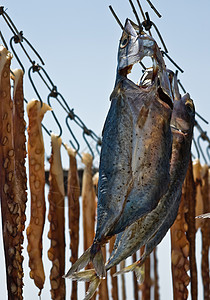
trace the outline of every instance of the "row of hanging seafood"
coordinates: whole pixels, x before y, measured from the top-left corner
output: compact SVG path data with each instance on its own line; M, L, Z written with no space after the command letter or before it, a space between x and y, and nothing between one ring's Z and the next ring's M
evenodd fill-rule
M70 286L72 300L81 299L78 289L78 281L84 281L85 299L126 299L127 289L127 273L132 273L133 299L160 299L159 291L157 250L159 244L170 229L171 243L171 265L174 299L187 299L190 293L192 299L197 299L197 270L195 248L197 231L201 231L202 241L201 267L204 299L208 300L210 295L209 278L209 214L210 210L209 193L209 165L201 165L198 159L192 160L191 151L195 121L195 107L189 93L181 94L176 73L166 67L164 57L156 41L151 35L146 33L139 19L132 1L130 1L137 23L127 18L124 26L118 21L122 30L118 51L118 60L114 88L110 97L110 107L104 125L98 172L93 172L93 153L84 153L79 157L78 151L62 141L61 136L51 133L51 150L49 176L49 190L46 198L45 142L42 131L42 122L45 115L52 112L51 106L39 100L30 100L27 105L27 132L24 118L23 71L11 67L12 55L4 46L0 46L0 116L1 120L0 141L0 170L1 174L0 189L3 243L4 247L8 299L23 299L23 280L25 271L23 265L23 245L25 232L30 273L31 277L41 298L47 276L50 280L50 289L51 299L66 299L66 289ZM61 146L65 148L69 161L67 182L65 182L61 156ZM134 64L139 66L139 80L136 84L128 78ZM48 249L43 248L44 231L47 221L49 226L48 237L50 244ZM142 76L142 68L145 57L150 57L152 66L145 69ZM44 258L44 251L52 264L48 274ZM77 166L80 158L84 168L81 180ZM83 252L79 254L79 242L83 234ZM30 207L30 219L26 220L26 205ZM69 234L70 245L66 245L66 234ZM65 228L65 216L69 227ZM117 18L115 13L111 7L112 14ZM67 184L67 196L64 190ZM26 170L26 157L28 165Z

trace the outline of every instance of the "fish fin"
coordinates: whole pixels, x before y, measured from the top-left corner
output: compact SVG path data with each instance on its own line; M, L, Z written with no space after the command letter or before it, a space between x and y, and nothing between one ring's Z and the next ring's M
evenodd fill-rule
M101 280L96 274L92 281L90 282L88 290L85 296L84 300L88 300L92 298L101 282Z
M93 264L97 274L100 278L104 278L106 277L106 273L104 261L103 255L101 250L101 246L96 242L95 241L91 247L91 260Z
M77 271L78 271L84 268L90 261L90 255L91 257L90 253L91 247L89 247L80 257L72 266L69 271L68 271L66 275L64 275L64 278L71 278L71 275Z
M70 278L74 281L82 281L89 282L91 281L97 276L95 270L93 269L89 269L87 270L81 271L73 273Z
M103 255L101 249L95 254L95 255L92 260L92 262L96 271L97 275L102 278L104 279L106 277L106 273L104 261Z
M117 276L128 272L134 271L136 276L139 283L142 283L144 280L144 263L143 265L141 260L139 261L138 261L130 265L115 273L113 276Z
M140 266L137 265L134 270L136 276L139 283L140 284L142 284L144 282L145 276L145 266L144 264Z
M129 272L134 271L137 265L137 262L134 263L122 269L114 274L112 275L115 277L122 274Z
M89 287L84 299L82 300L87 300L91 299L94 294L95 294L96 290L100 284L101 282L101 280L97 275L94 269L90 269L88 270L72 273L71 278L73 281L78 280L76 281L81 281L90 282Z

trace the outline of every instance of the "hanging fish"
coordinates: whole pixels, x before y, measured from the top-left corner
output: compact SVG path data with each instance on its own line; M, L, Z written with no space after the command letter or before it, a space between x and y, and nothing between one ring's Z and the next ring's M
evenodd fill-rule
M169 173L172 138L170 126L171 113L173 106L169 79L161 53L154 39L146 35L138 35L131 23L127 18L119 47L117 75L114 90L111 95L111 106L106 119L103 131L103 137L100 161L98 195L97 218L97 226L95 238L93 244L79 259L67 273L66 277L81 269L91 260L98 275L102 277L106 274L101 251L101 247L111 236L122 231L129 225L155 208L160 198L167 190L170 178ZM143 56L150 56L153 61L153 73L151 85L147 87L138 86L126 77L134 64L142 60Z
M131 271L135 271L137 277L141 277L141 266L146 258L162 239L174 221L177 213L180 200L182 184L184 180L189 161L195 113L193 102L188 93L179 101L175 101L171 124L173 135L173 140L171 166L170 170L171 176L170 184L167 192L161 199L156 208L145 217L136 222L127 229L121 234L117 236L122 238L116 241L112 256L110 258L105 267L106 271L131 255L143 245L146 243L146 248L149 244L140 260L116 273L116 275ZM90 281L90 287L84 299L85 300L91 299L102 279L97 275L95 270L92 269L87 272L83 271L74 273L71 277L74 280Z
M132 254L145 244L146 244L145 252L140 260L132 265L117 273L127 272L135 270L138 274L138 267L142 265L146 258L162 239L174 221L176 217L179 205L181 194L182 186L186 173L189 161L194 122L195 112L193 102L190 98L189 94L185 94L180 101L175 101L174 106L171 123L173 137L172 154L170 171L171 177L170 184L167 192L160 200L156 208L146 216L133 224L129 227L120 235L118 237L116 241L115 251L111 256L106 266L107 270Z

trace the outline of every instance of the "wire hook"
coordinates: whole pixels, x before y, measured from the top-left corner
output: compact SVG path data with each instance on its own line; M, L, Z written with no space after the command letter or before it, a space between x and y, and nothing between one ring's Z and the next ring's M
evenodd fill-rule
M32 78L31 74L37 72L40 77L45 84L51 93L55 86L51 79L50 78L48 74L43 67L37 64L35 64L31 66L28 71L28 76L32 86L36 94L42 105L43 102L41 97L35 84L33 79ZM40 72L40 70L43 71L44 74L49 82L49 85L47 82L44 78ZM51 88L50 86L51 84Z
M95 156L93 151L89 143L86 138L86 135L89 135L90 137L90 131L86 128L84 128L83 133L84 134L82 134L85 141L90 151L93 158L93 161Z
M47 100L48 104L52 107L51 102L50 104L50 99L51 97L56 98L57 96L57 88L54 86L50 94L48 95ZM58 136L59 138L62 134L62 128L53 110L51 112L58 126L60 131Z
M72 131L68 122L69 118L70 120L72 119L70 115L68 114L66 118L66 124L68 129L76 144L76 148L75 146L71 140L69 140L69 141L71 145L75 150L79 155L79 153L80 145L78 141L73 133L73 131Z

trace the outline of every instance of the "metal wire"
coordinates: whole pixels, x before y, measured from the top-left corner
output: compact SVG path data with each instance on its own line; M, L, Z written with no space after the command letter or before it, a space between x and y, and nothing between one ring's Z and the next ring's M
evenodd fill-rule
M67 102L60 92L58 92L57 87L52 80L44 68L35 62L28 53L23 45L23 41L25 41L35 55L40 61L43 66L44 62L39 53L35 49L31 43L24 37L22 31L19 32L15 25L11 19L5 11L3 6L0 6L0 13L13 34L10 40L10 46L14 55L18 62L22 70L25 72L25 69L21 61L14 48L13 44L19 43L22 50L25 55L28 59L31 64L30 68L28 70L28 74L29 80L37 96L42 104L42 98L36 85L32 77L32 73L37 73L42 81L45 85L49 91L48 100L50 106L50 97L54 97L66 114L66 125L74 141L69 141L71 145L77 152L79 156L80 145L69 124L70 121L73 121L77 126L81 128L82 132L82 136L87 146L93 157L94 157L94 153L92 148L87 138L91 138L95 143L97 152L99 153L99 148L102 142L100 137L95 134L92 130L88 128L78 115L76 115L73 108L70 108ZM162 55L166 55L166 56L182 73L183 71L174 61L167 53L167 49L159 31L155 24L150 20L148 13L145 13L146 17L146 21L143 22L145 29L149 30L151 27L153 25L162 43L163 47L166 51L161 51ZM203 139L204 141L208 141L207 152L209 158L209 150L210 144L209 139L196 120L195 125L199 131L200 135L197 141L200 151L200 152L204 158L204 155L200 145L200 139ZM142 30L142 25L132 1L129 0L131 6L138 23L139 27L140 34ZM126 31L115 13L112 7L109 6L110 10L120 26L122 30ZM53 116L58 126L60 131L59 136L63 135L62 134L62 127L53 110L52 112ZM7 45L2 33L0 31L0 38L2 39L4 46L8 49ZM51 131L49 130L42 124L43 128L50 137ZM160 15L154 7L151 2L147 0L151 7L153 9ZM208 124L206 120L197 113L196 113L198 117ZM179 84L185 93L186 91L178 79ZM198 147L195 151L199 152ZM143 64L142 66L144 69L145 67ZM203 159L206 161L206 158ZM26 102L28 101L24 99Z
M30 56L25 48L22 43L25 41L35 55L40 61L42 65L44 65L44 61L36 50L30 42L24 36L22 31L19 32L17 28L11 19L5 11L3 6L0 7L0 13L13 34L10 40L10 47L22 70L25 74L25 69L23 64L14 48L14 44L19 44L23 52L28 59L31 64L28 70L28 77L31 84L34 90L36 95L41 103L42 105L42 98L39 92L39 90L35 82L32 74L36 73L50 92L47 98L48 105L52 104L50 100L53 96L59 104L66 114L66 125L74 141L73 143L70 139L71 146L75 149L80 157L82 156L79 153L80 145L78 141L70 127L69 122L71 120L75 122L82 130L82 136L89 150L94 158L94 153L87 139L87 136L92 139L95 143L97 152L99 153L98 147L101 146L101 138L96 135L92 130L90 130L80 118L79 116L74 113L74 109L71 109L62 94L58 92L56 85L53 82L46 70L41 66ZM51 112L59 128L59 136L61 136L63 131L61 124L56 116L54 111ZM42 124L43 128L50 137L51 135L51 130L49 130ZM8 49L5 39L3 37L2 33L0 33L0 36L6 48ZM25 102L28 101L24 98Z

